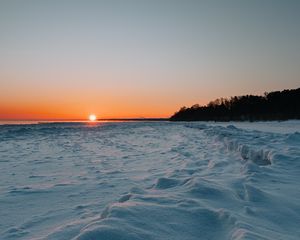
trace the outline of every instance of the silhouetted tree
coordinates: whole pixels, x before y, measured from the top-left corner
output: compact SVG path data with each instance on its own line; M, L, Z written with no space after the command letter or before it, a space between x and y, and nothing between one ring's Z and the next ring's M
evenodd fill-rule
M248 95L231 97L230 99L222 98L210 102L205 106L201 106L196 104L189 108L183 107L169 119L173 121L228 121L233 120L242 121L246 120L250 121L261 120L277 120L300 119L300 88L296 89L271 92L269 93L265 92L263 96Z

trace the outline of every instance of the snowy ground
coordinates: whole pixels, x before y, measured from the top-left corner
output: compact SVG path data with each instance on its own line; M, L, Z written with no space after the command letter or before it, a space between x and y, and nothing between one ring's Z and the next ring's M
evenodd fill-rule
M300 121L277 123L206 123L133 122L88 124L72 123L64 123L21 125L0 125L0 239L7 239L106 240L152 240L247 239L300 239Z

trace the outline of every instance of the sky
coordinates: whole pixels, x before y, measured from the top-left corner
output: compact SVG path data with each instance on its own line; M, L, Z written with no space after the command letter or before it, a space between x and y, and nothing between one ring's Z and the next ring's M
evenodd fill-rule
M247 94L262 94L266 92L300 87L300 1L286 0L206 0L110 0L105 1L97 0L25 0L0 0L0 119L85 119L92 112L100 118L169 117L182 106L190 106L197 103L203 105L216 98Z

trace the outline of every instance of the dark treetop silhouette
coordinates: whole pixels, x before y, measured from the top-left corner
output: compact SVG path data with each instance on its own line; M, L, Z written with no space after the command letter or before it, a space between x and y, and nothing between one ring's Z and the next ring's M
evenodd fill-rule
M300 88L290 90L278 91L267 93L262 96L249 95L232 97L229 99L223 98L217 99L209 103L205 106L200 106L196 104L189 108L183 107L170 118L171 121L244 121L269 120L277 120L300 119Z

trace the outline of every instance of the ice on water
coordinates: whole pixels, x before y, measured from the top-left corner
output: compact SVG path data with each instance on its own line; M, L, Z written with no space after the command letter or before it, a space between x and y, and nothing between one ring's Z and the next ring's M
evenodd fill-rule
M60 123L17 125L0 125L0 239L30 239L81 240L106 239L110 240L161 239L187 240L200 239L300 239L300 121L294 121L271 123L191 123L147 122L91 123Z

